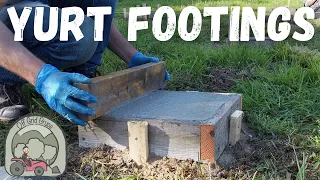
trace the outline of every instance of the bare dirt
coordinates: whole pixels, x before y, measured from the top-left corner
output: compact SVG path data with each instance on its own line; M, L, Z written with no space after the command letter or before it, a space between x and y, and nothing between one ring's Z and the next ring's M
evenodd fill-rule
M235 69L229 68L207 68L207 69L202 76L196 76L192 74L185 73L179 74L175 74L175 82L170 82L167 86L170 90L183 91L196 91L217 92L223 93L226 92L230 92L236 85L237 81L242 80L248 79L252 74L252 70L248 71L240 71Z
M95 149L85 148L78 148L76 143L69 146L67 172L65 178L61 177L61 180L71 176L79 178L80 177L90 179L117 179L125 177L134 177L140 179L173 179L177 177L181 179L252 179L255 173L257 177L258 175L272 173L277 169L277 176L282 177L288 177L295 178L294 175L298 171L293 147L288 142L274 138L267 137L262 138L258 137L244 125L241 140L233 147L227 147L217 164L210 164L207 162L196 162L192 160L182 160L172 159L165 157L158 159L151 159L148 164L140 166L130 159L128 150L123 151L117 150L105 145ZM300 151L296 149L296 154ZM274 174L270 174L272 177Z
M229 91L236 86L237 80L249 79L251 73L247 72L240 72L234 69L226 68L208 68L206 75L204 77L206 84L209 85L208 89L209 91L218 92L225 92Z

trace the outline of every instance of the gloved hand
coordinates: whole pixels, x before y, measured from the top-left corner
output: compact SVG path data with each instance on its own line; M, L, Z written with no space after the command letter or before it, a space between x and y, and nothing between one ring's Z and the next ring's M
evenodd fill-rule
M75 101L75 99L81 100L87 103L97 103L97 98L89 93L85 91L79 89L73 86L73 83L77 83L90 84L91 80L85 76L81 74L75 73L68 73L60 71L52 65L46 64L39 70L36 80L35 88L38 93L42 95L49 107L67 119L73 122L78 125L84 126L88 123L75 116L74 111L85 115L90 116L95 114L95 110L91 108L81 104Z
M155 63L159 62L159 59L155 57L149 57L144 55L140 52L137 52L132 58L130 61L129 66L129 68L145 64L152 62L156 62ZM166 72L165 80L166 78L166 80L170 80L170 78L171 78L169 73L168 72L167 70Z

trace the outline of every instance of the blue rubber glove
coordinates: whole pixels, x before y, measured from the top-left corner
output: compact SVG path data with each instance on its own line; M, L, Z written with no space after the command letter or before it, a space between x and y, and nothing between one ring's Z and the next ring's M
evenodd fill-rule
M159 59L155 57L152 57L146 56L140 52L137 52L132 58L130 61L129 66L129 68L145 64L152 62L156 63L159 62ZM167 70L166 73L165 79L167 80L170 80L171 77L169 73L168 72Z
M87 103L97 103L97 98L85 91L79 89L72 85L75 83L91 84L91 80L85 76L81 74L75 73L68 73L60 71L52 65L47 64L40 68L37 76L35 88L38 93L42 95L49 107L54 110L65 118L73 122L78 125L84 126L88 123L82 120L75 115L74 112L77 112L85 115L90 116L95 114L95 110L91 108L81 104L75 101L75 99L81 100Z

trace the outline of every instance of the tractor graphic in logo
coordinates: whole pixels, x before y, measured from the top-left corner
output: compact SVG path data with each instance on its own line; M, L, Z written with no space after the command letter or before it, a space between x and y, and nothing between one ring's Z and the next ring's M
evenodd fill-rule
M31 165L26 164L26 162L21 159L15 158L13 158L12 161L16 161L12 164L11 163L10 170L11 174L12 174L15 176L20 176L26 171L34 171L34 174L37 176L42 176L44 173L44 171L47 171L47 165L46 163L42 161L38 161L30 160Z
M64 135L59 127L53 122L48 119L41 116L28 116L17 121L9 131L6 141L6 151L5 168L8 174L15 176L56 176L61 175L65 171L66 161L66 147Z

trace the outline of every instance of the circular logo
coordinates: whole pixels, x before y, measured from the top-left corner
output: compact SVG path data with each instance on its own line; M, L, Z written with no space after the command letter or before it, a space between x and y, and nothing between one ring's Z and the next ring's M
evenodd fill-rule
M45 117L41 116L25 116L19 120L13 125L8 134L6 139L5 154L5 168L8 174L15 176L59 176L65 171L66 163L66 144L65 137L61 128L52 121Z

